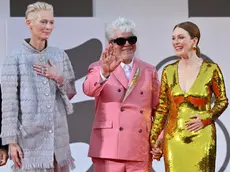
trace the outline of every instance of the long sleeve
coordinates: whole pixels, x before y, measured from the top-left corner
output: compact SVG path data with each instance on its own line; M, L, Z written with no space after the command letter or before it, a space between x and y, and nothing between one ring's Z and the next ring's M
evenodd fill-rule
M70 99L76 94L75 81L75 75L70 61L68 56L64 51L63 67L63 74L64 80L62 85L58 87L62 93L67 95Z
M18 88L19 84L18 75L18 65L16 56L10 56L12 57L8 57L3 65L2 72L1 84L2 94L2 123L1 130L2 144L5 145L11 143L16 143L17 141L18 123L19 103L19 96Z
M83 87L83 92L88 96L92 97L96 97L100 95L100 93L103 89L107 80L102 80L100 73L101 66L100 68L99 62L97 62L90 65L88 70L88 74L85 81L84 80Z
M211 110L207 111L202 120L204 126L206 126L210 124L222 114L227 107L228 105L228 99L226 96L226 92L225 88L224 79L221 71L218 65L215 65L215 70L214 68L213 76L211 82L211 88L214 94L215 98L215 100L213 108Z
M1 125L2 127L2 98L1 85L0 87L0 113ZM2 140L0 137L0 147L2 147ZM1 126L0 128L0 133L1 131Z
M165 121L166 118L169 110L169 104L168 91L167 78L166 74L166 70L164 69L162 73L161 83L159 99L159 103L155 112L155 114L153 120L151 132L150 139L151 146L154 147L154 145L158 137L163 129Z
M2 122L2 110L1 112L2 106L2 97L1 86L0 89L0 114L1 124ZM4 145L3 147L2 143L2 139L0 139L0 149L8 149L8 145ZM0 134L1 132L1 126L0 128Z
M160 83L158 78L158 74L155 68L154 69L153 76L153 80L152 84L153 83L152 87L153 97L153 106L152 104L153 108L153 111L155 111L157 106L159 102L159 97L160 87Z

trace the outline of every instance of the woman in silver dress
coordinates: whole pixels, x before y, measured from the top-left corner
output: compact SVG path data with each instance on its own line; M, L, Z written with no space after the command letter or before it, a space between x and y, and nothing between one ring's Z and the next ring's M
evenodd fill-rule
M58 48L48 46L47 41L54 27L53 6L44 2L36 2L36 3L28 5L26 13L26 24L31 33L31 38L23 40L22 45L20 50L13 53L7 58L3 66L1 86L2 90L2 131L1 135L3 144L9 144L10 156L14 163L13 171L24 172L68 172L73 164L73 159L70 152L68 127L66 115L72 113L73 109L72 105L69 100L76 94L74 83L75 78L71 63L66 53L62 50Z

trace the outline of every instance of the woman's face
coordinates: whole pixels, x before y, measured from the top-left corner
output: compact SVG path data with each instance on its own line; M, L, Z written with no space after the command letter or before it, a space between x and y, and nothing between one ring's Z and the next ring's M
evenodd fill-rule
M173 32L172 37L172 44L174 48L175 53L177 56L184 57L188 56L188 55L192 50L193 52L193 47L195 46L197 42L197 38L193 38L193 40L187 31L181 28L178 27L177 26Z
M33 15L35 17L27 21L27 25L30 29L31 31L32 37L37 38L39 40L47 40L49 37L54 27L54 17L52 12L50 11L42 11L38 12Z

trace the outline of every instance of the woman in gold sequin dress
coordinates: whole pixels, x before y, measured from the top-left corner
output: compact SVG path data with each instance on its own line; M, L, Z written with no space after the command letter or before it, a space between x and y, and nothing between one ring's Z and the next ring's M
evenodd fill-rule
M217 64L199 58L200 54L198 46L200 35L199 29L194 23L188 22L184 22L175 26L173 31L172 42L177 56L181 56L181 60L166 66L163 70L162 74L161 89L159 99L159 104L155 114L155 119L152 126L151 136L150 140L153 149L155 149L155 144L167 117L167 122L165 126L163 145L163 149L166 172L215 172L216 148L216 130L214 121L221 115L228 105L228 100L226 96L224 81L221 71ZM212 94L215 96L214 106L211 107Z

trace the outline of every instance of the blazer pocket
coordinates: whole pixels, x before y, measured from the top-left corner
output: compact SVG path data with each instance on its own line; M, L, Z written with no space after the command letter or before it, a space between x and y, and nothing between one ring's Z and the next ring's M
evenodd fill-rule
M113 122L111 121L95 121L93 125L93 129L109 129L113 128Z

